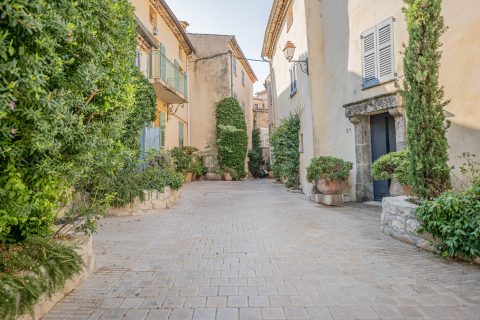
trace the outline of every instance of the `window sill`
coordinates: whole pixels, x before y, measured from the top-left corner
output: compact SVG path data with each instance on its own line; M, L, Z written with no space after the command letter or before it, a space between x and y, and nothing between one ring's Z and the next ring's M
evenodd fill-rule
M398 79L394 78L391 78L393 79L386 80L382 82L380 82L366 86L362 84L362 90L366 90L377 87L393 82L394 82Z

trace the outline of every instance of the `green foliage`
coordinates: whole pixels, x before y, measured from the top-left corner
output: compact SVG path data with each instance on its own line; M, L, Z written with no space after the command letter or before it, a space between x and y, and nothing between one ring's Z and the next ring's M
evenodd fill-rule
M115 182L131 184L126 172L135 172L130 167L138 152L138 140L140 125L153 119L155 107L154 89L133 65L136 42L136 22L133 9L128 0L47 1L5 0L0 3L0 121L0 242L19 242L31 236L44 236L51 233L50 227L61 204L73 201L72 209L66 215L69 222L77 221L86 232L95 229L95 217L103 212L115 197L115 192L109 189Z
M249 170L253 177L257 178L261 176L261 167L263 160L263 154L262 149L260 146L260 129L255 126L255 120L254 122L254 128L252 131L252 149L250 149L248 153L249 163L248 161Z
M224 99L218 103L216 111L216 125L218 153L218 161L221 169L230 168L235 169L236 175L232 178L236 179L240 179L246 176L245 167L245 162L248 144L248 139L246 129L245 115L237 99L231 97Z
M337 158L329 156L319 156L321 157L316 157L311 160L310 164L307 168L307 180L310 182L315 182L321 179L329 181L333 180L340 181L346 181L353 167L353 163Z
M480 161L476 160L476 155L467 152L463 152L460 158L464 160L464 163L460 167L460 171L463 176L463 181L464 185L468 187L473 184L480 181Z
M75 274L81 271L82 267L82 260L70 245L60 243L52 240L37 238L30 238L21 245L0 245L0 318L5 320L14 319L21 315L29 313L33 314L33 307L40 297L44 294L51 295L64 285L65 281L69 279Z
M288 118L283 119L279 127L275 129L271 137L271 142L273 149L273 157L274 159L272 168L274 175L288 187L297 187L299 183L299 168L300 162L299 141L300 119L299 114L291 114Z
M476 181L471 188L464 192L457 192L447 191L431 201L425 201L416 210L416 215L421 223L420 232L427 232L435 239L440 241L437 247L438 251L444 256L453 257L467 258L471 259L480 256L480 181Z
M175 169L179 172L185 174L189 170L191 165L193 161L193 152L191 152L185 147L176 147L171 150L171 155L174 161Z
M445 31L444 21L441 12L442 0L403 0L406 4L404 11L406 17L409 41L405 49L404 64L405 79L402 94L407 116L407 141L409 149L409 184L412 188L413 193L421 198L430 199L440 194L450 187L450 171L447 164L448 158L448 145L446 137L446 131L448 127L443 111L444 107L448 102L444 101L444 90L439 84L439 68L441 55L440 46L440 37Z
M381 157L374 162L372 166L372 177L376 180L380 180L393 179L397 181L403 185L408 185L409 180L408 169L408 159L409 161L408 151L402 150L403 151L393 152L389 153Z

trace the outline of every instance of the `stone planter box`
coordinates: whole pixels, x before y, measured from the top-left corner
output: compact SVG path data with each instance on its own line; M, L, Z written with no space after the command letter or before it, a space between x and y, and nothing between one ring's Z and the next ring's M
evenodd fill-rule
M417 230L421 223L416 219L414 212L416 205L408 201L409 197L407 196L400 196L398 197L387 197L382 199L381 228L382 232L404 242L409 243L426 250L433 252L435 252L435 241L427 234L418 234ZM480 258L477 258L472 262L480 265Z
M211 173L207 173L206 176L206 180L211 181L222 181L223 176L221 174Z
M90 274L94 268L93 241L93 237L82 234L75 234L72 240L77 246L76 252L79 254L83 261L84 265L82 272L76 275L71 279L65 282L64 288L55 293L50 298L46 295L42 295L34 307L34 316L28 315L19 316L18 320L37 320L41 319L48 314L48 313L55 305L57 303L79 286Z
M383 198L382 203L381 225L381 229L384 233L393 237L401 241L415 245L426 250L434 252L434 247L431 243L431 239L429 239L424 235L420 235L416 231L420 225L414 214L414 210L416 209L416 205L408 201L409 197L407 196L399 196L397 197L389 197Z
M173 190L169 188L165 188L164 192L152 191L145 191L145 201L141 202L138 198L131 204L125 207L121 208L110 208L107 212L107 216L131 216L140 215L167 209L171 207L177 202L181 195L181 190Z

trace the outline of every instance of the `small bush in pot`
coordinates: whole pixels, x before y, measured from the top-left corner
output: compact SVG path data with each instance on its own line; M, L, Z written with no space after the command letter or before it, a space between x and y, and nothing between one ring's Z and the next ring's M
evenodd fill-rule
M407 149L402 151L393 152L386 154L375 161L372 165L372 176L374 180L384 180L391 179L392 181L390 188L390 194L393 196L405 195L409 194L408 165L409 158Z
M231 181L238 178L238 176L235 170L231 168L225 168L223 173L223 177L225 181Z
M337 158L329 156L320 156L312 159L310 164L307 168L307 180L316 184L317 190L323 194L335 194L340 192L342 182L347 180L353 167L353 163Z

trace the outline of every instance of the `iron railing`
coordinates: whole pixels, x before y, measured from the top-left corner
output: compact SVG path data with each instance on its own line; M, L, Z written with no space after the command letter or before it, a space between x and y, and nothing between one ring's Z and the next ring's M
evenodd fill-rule
M170 88L175 90L186 98L188 94L187 85L187 75L181 68L178 64L171 62L164 54L157 50L149 52L147 62L147 69L148 77L153 80L160 80L170 87Z

